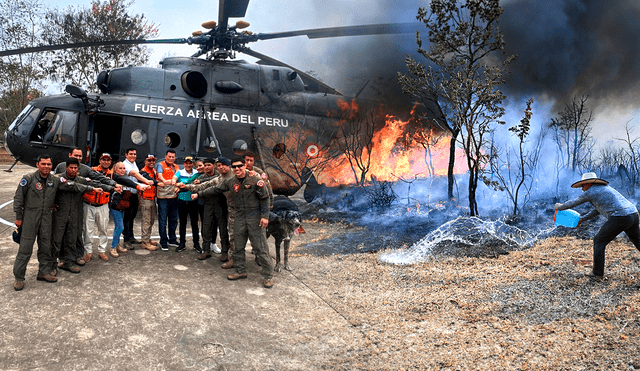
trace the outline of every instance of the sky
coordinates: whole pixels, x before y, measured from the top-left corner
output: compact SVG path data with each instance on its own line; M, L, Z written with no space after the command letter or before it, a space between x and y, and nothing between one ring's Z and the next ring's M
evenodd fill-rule
M594 114L594 133L602 144L615 142L615 138L624 136L624 127L627 122L638 127L634 133L640 135L639 109L640 105L640 62L640 28L636 25L640 17L640 3L636 0L613 0L605 2L598 0L505 0L500 3L505 10L499 21L506 43L506 53L519 55L512 65L508 83L505 87L507 115L506 122L515 124L521 119L527 98L534 97L534 124L549 122L574 96L589 95L588 103ZM304 71L312 71L322 81L346 94L354 94L368 79L383 76L392 80L398 70L404 72L404 59L407 54L416 57L415 34L349 37L313 40L302 37L261 41L249 46L253 49ZM252 24L248 29L254 32L276 32L301 29L381 23L414 22L418 7L428 5L427 1L409 0L251 0L244 20ZM205 21L217 20L218 2L195 0L187 2L160 0L135 0L131 8L132 13L143 14L160 28L159 38L187 37ZM153 66L165 56L189 56L196 51L195 46L183 45L151 46ZM77 4L88 6L89 0L55 1L57 8ZM238 55L243 59L253 62L254 58ZM418 29L427 31L416 22Z

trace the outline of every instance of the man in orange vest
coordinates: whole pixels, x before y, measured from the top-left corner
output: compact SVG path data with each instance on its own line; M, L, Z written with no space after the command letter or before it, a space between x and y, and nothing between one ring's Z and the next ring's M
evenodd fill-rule
M178 210L177 195L175 191L175 185L174 176L180 168L175 164L176 154L174 150L170 149L166 151L165 160L159 163L156 168L159 181L165 185L157 187L158 220L161 250L168 251L169 247L178 248L178 243L176 233L179 217ZM168 225L168 235L167 232L167 223Z
M93 250L92 235L93 237L94 227L97 227L99 243L98 248L98 255L102 261L108 261L109 257L106 253L108 238L107 232L109 219L109 211L108 207L109 197L109 193L105 192L99 193L93 191L84 193L83 198L84 223L83 234L83 240L85 253L83 259L86 263L92 259ZM102 174L110 178L111 172L112 157L107 153L103 153L99 160L99 165L91 169Z
M161 186L165 184L158 182L157 172L155 168L156 164L156 157L152 154L148 154L145 158L143 167L140 172L142 176L154 182L152 186L140 193L139 200L139 205L142 216L141 235L141 239L142 247L151 251L156 251L158 243L155 241L151 241L151 232L157 215L156 198L156 188L159 184Z

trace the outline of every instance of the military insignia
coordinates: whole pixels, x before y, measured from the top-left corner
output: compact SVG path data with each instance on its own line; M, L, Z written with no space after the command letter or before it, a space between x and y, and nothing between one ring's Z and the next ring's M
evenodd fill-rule
M264 172L261 176L263 180L266 180L267 178L267 174L265 173Z
M41 189L42 191L43 187L42 183L39 183L39 182L35 184L35 188L40 191Z
M50 187L53 187L53 183L51 182L50 182L46 184Z
M60 177L60 181L63 183L64 183L68 180L66 178L62 177Z
M26 186L27 184L27 180L23 178L23 180L22 178L19 184L21 185L19 186Z
M236 184L238 183L234 184L234 190L236 193L240 191L240 184Z
M249 184L245 184L244 187L246 189L250 189L251 187L251 185Z
M257 182L257 186L260 187L264 187L264 183L265 185L264 181L261 180Z

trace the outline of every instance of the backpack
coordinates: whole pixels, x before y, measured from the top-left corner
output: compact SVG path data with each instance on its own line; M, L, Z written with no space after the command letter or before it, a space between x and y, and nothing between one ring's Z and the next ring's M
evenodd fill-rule
M129 199L132 193L128 191L123 191L122 193L112 192L112 193L109 199L109 208L117 210L123 210L127 209L130 205Z

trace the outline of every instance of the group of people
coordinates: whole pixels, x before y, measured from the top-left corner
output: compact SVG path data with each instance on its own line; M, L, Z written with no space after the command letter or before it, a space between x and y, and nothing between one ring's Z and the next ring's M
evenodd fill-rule
M37 170L22 177L14 197L15 224L20 230L19 248L14 265L14 290L23 290L27 265L37 237L39 266L37 280L53 283L57 281L58 269L78 274L85 264L93 258L93 234L98 236L98 258L107 261L139 246L152 251L159 249L166 251L173 247L176 252L186 251L187 220L190 220L193 244L200 260L211 258L213 253L218 253L224 269L235 268L235 272L227 276L228 280L246 279L245 245L249 239L258 264L262 267L263 287L273 287L273 272L265 235L272 193L266 172L254 166L255 157L252 153L230 160L224 157L195 160L189 156L185 157L182 168L176 165L176 152L168 149L163 160L158 163L155 155L147 153L141 170L137 164L137 152L135 148L126 149L124 161L113 164L111 154L101 154L98 166L90 167L82 163L83 151L74 147L66 161L58 165L54 171L51 158L45 154L39 157L36 164ZM139 212L141 216L141 236L139 240L134 237L133 222ZM151 241L151 234L157 216L160 241ZM114 229L110 246L107 234L109 219L113 220ZM221 249L215 243L219 230ZM179 224L179 241L176 232Z

